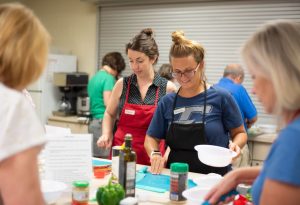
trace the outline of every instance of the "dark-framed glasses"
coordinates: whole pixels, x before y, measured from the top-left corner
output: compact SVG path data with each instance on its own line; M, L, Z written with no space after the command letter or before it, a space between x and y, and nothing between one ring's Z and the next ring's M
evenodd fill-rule
M171 73L174 78L180 78L184 75L185 77L190 78L194 77L195 74L198 68L199 64L197 64L196 68L191 70L187 70L183 72L178 71L172 72Z

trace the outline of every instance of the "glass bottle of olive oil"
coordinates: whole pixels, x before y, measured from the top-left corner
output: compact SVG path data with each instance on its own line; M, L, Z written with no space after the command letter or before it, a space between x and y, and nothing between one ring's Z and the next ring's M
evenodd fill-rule
M125 137L125 145L124 149L120 151L119 166L119 182L123 187L125 191L125 195L126 197L130 196L134 197L135 195L135 188L136 168L136 154L132 149L132 135L130 134L126 134Z

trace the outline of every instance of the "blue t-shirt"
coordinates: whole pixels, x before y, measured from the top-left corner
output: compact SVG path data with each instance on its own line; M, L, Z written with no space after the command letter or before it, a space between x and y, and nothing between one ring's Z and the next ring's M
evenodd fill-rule
M279 182L285 183L300 187L300 159L299 161L300 153L300 117L299 117L281 131L278 137L273 144L269 153L265 161L261 172L255 181L252 187L252 195L254 204L258 205L259 203L264 183L266 179L275 180Z
M231 79L224 77L225 78L221 78L219 82L213 86L218 87L219 87L223 88L227 90L232 94L238 105L241 112L242 118L244 120L244 124L246 131L247 129L247 125L245 121L245 119L249 119L250 120L257 116L257 111L251 99L246 90L242 85L234 83Z
M241 116L236 103L230 94L224 90L211 87L207 90L207 102L205 120L205 134L208 144L221 146L224 147L228 147L229 141L229 135L228 131L233 128L237 128L243 124ZM176 105L174 112L174 122L185 124L189 124L202 122L202 118L204 107L204 92L190 98L185 98L178 95ZM159 103L147 131L147 135L161 139L165 139L172 118L173 104L176 93L171 93L164 96Z

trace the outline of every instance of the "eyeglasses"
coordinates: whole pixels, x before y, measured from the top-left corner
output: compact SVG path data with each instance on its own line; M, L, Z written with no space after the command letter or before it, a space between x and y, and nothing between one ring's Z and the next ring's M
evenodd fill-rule
M178 71L174 72L171 73L174 78L181 78L183 75L188 78L193 78L196 72L199 65L198 63L196 67L197 68L190 70L189 70L182 72Z

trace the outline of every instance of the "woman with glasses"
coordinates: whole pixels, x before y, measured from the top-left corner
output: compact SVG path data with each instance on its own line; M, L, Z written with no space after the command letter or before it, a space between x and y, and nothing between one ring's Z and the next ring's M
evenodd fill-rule
M245 145L247 138L243 125L243 122L236 103L228 92L212 87L205 81L204 66L204 48L198 43L185 38L183 32L173 32L172 37L173 43L170 50L170 62L173 68L172 74L181 86L177 93L168 94L161 99L148 129L144 145L151 160L151 172L158 175L166 164L168 168L172 162L184 162L189 164L189 171L206 174L211 172L223 175L227 173L231 168L230 166L221 168L211 167L200 162L194 146L201 144L208 144L229 148L240 154L240 149ZM159 141L165 139L170 151L168 158L164 159L158 151L157 153ZM232 143L228 144L231 139Z
M133 138L132 146L137 155L137 163L141 164L150 165L149 158L144 148L144 141L147 129L152 118L158 102L167 92L174 92L176 88L174 84L161 77L156 73L154 71L154 66L158 60L159 54L158 47L154 38L152 29L144 29L139 33L126 45L126 51L133 74L127 77L119 79L114 87L104 115L102 128L103 130L102 135L97 142L99 147L103 147L110 148L111 146L122 145L124 141L124 137L126 133L132 134ZM113 138L113 127L117 117L119 112L119 120L117 124L117 129ZM163 145L161 151L164 152L164 147Z

